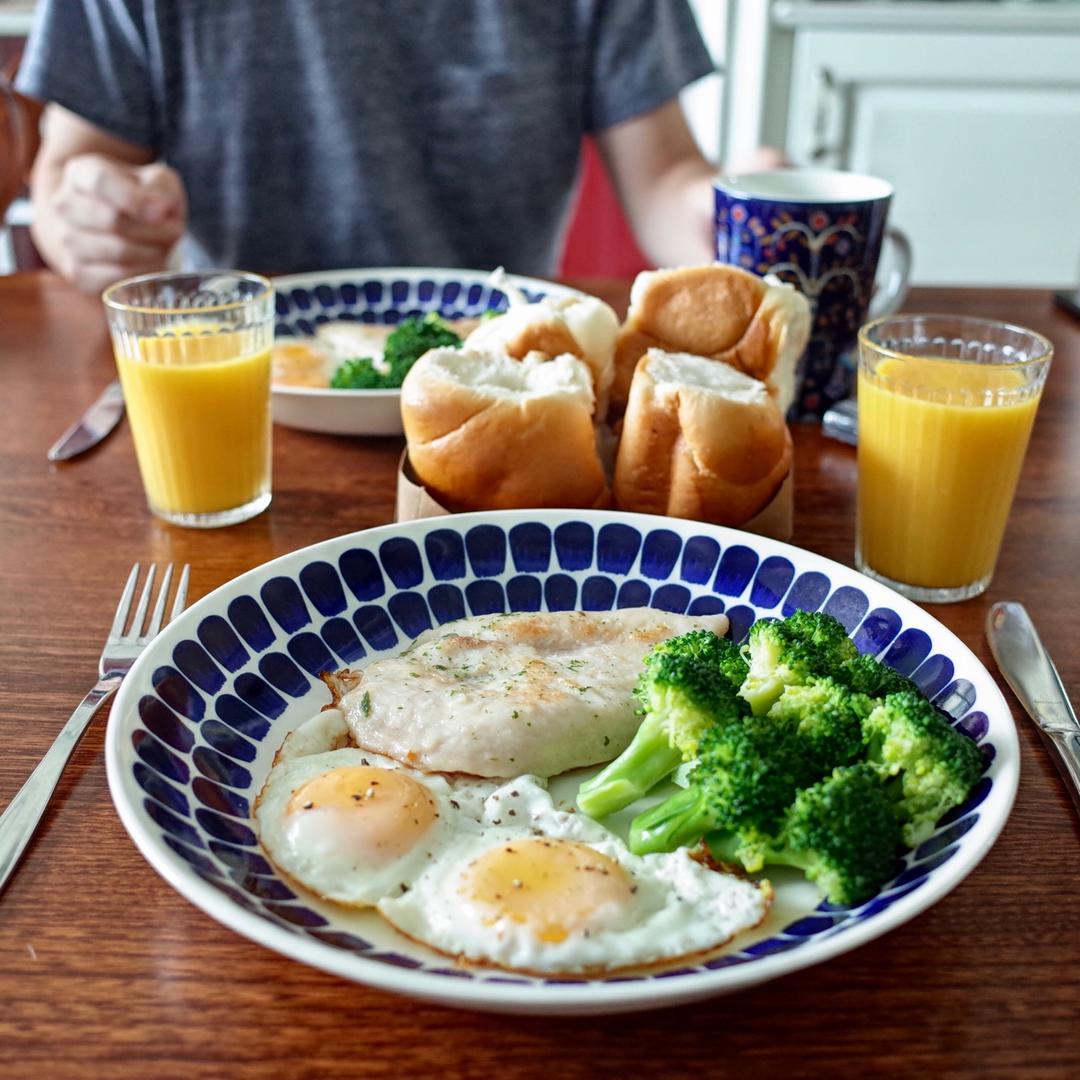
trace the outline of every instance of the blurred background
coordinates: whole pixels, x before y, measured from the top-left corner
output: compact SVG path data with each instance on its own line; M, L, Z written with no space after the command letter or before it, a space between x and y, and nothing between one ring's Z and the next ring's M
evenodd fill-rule
M689 0L720 71L686 90L683 101L695 135L709 158L735 165L759 144L781 147L794 164L868 172L890 180L897 189L890 220L910 236L915 254L912 282L924 285L1075 287L1080 281L1080 3L1075 0ZM628 276L647 265L633 243L593 151L586 146L579 199L561 270L566 275ZM0 273L37 262L26 231L31 211L25 197L15 197L0 233ZM33 19L31 0L0 0L0 68L11 68ZM4 137L4 109L11 110L11 98L0 94L0 201L16 140Z

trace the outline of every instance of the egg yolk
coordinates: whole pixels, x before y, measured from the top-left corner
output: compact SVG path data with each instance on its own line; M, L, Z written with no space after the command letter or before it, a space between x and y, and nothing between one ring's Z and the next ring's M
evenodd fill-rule
M294 791L286 805L286 815L295 831L306 833L317 829L321 836L357 861L377 865L388 863L410 851L431 827L438 814L436 801L426 786L403 772L360 765L337 768L318 775Z
M527 927L539 941L557 944L573 934L581 934L611 924L612 916L626 909L636 888L628 875L616 861L579 842L538 838L509 842L491 849L472 862L466 870L460 893L468 900L487 910L491 916L484 921L489 925L502 917Z

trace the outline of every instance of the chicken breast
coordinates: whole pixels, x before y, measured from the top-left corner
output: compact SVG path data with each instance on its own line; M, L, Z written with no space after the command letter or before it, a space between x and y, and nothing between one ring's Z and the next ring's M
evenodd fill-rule
M655 643L698 628L724 634L729 623L724 615L685 616L644 608L597 612L521 613L467 618L424 632L398 657L376 660L361 671L346 670L326 678L359 746L429 772L460 772L486 777L509 777L529 773L544 777L611 759L627 747L640 721L632 692L646 654Z

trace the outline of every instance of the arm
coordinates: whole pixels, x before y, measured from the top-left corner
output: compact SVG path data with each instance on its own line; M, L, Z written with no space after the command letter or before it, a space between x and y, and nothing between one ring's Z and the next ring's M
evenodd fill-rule
M712 260L712 179L719 170L701 155L676 98L654 110L597 133L597 144L637 241L649 259L659 266L704 263Z
M152 151L119 139L55 104L46 109L42 144L30 179L34 212L33 239L49 266L87 292L97 292L121 277L163 269L171 249L185 229L187 209L183 184L174 170L153 160Z
M703 157L686 122L677 98L656 109L597 133L597 144L639 245L650 260L657 266L696 265L714 260L712 182L722 169ZM782 154L769 148L762 148L745 164L748 169L772 169L785 163Z

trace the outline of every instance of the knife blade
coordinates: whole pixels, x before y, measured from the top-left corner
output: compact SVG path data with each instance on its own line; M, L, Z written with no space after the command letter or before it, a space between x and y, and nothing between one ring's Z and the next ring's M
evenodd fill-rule
M1055 665L1041 641L1025 608L1019 603L1006 601L993 604L987 616L986 632L991 651L1004 677L1021 703L1052 747L1058 767L1067 783L1078 813L1080 813L1080 722L1068 698Z
M84 413L77 422L68 429L46 453L50 461L68 460L86 451L104 439L114 428L124 413L124 402L120 382L114 379L98 398Z
M857 404L856 399L845 399L836 403L825 412L822 419L822 427L824 434L840 441L854 446L858 444L858 427Z

